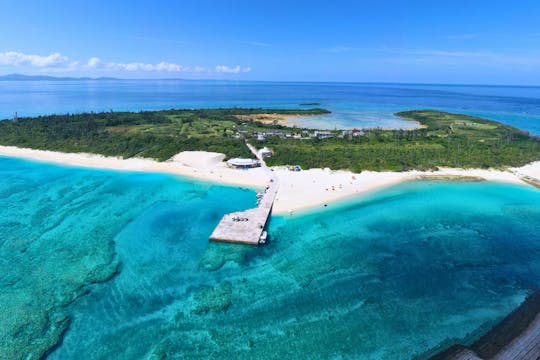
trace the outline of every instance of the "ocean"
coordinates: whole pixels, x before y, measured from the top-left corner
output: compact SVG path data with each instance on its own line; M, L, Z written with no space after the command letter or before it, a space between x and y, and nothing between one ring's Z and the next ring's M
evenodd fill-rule
M163 80L122 80L72 81L0 81L0 118L13 118L16 112L20 116L32 116L56 113L70 113L95 111L126 110L132 111L181 108L250 107L289 108L307 108L315 106L329 109L333 113L327 116L295 120L298 125L319 128L361 128L365 127L410 128L416 124L392 116L398 111L430 108L479 116L506 123L540 136L540 87L431 85L413 84L318 83L258 82Z
M270 242L263 248L211 243L207 238L224 213L253 207L257 200L253 189L230 187L170 175L121 172L57 166L0 156L0 305L0 350L5 358L91 359L232 358L237 359L328 358L409 359L458 340L468 343L506 315L540 284L540 190L530 187L488 182L408 182L342 202L328 210L299 212L291 216L273 216L269 225ZM300 103L319 101L337 114L350 112L353 117L340 120L355 127L364 120L361 115L373 110L373 122L383 127L384 117L392 112L422 105L435 107L438 100L448 108L477 105L466 111L491 113L518 127L539 133L539 88L465 88L412 86L417 100L407 85L319 85L250 84L214 82L217 90L208 94L206 82L169 82L125 82L95 82L96 89L90 90L92 82L0 83L0 111L6 117L15 110L21 115L86 111L229 106L297 107ZM368 94L364 100L355 101L361 92ZM335 92L324 94L328 86Z

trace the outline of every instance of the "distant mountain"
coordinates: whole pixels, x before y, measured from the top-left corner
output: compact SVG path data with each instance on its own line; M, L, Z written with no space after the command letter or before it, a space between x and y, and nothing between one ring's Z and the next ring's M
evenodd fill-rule
M12 74L0 76L0 81L59 81L82 80L117 80L119 79L108 77L93 78L87 77L78 77L80 78L72 77L58 77L50 76L34 75Z

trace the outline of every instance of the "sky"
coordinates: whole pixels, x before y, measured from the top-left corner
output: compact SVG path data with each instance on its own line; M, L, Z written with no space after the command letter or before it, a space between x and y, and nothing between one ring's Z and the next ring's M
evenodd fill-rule
M36 75L136 78L230 79L237 80L440 83L540 85L540 1L534 0L455 0L451 1L389 0L325 1L265 0L155 0L151 1L89 0L0 0L0 74L18 73Z

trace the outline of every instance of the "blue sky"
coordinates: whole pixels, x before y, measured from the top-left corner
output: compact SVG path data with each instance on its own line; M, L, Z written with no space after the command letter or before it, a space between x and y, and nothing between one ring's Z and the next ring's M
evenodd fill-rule
M340 1L275 1L239 0L117 1L1 0L0 8L0 74L16 73L68 76L111 76L127 78L208 78L250 80L396 82L499 84L540 85L540 1L459 0L449 1Z

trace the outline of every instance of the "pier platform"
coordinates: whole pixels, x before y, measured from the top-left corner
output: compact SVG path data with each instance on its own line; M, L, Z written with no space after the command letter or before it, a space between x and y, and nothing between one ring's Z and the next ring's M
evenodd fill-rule
M257 207L243 211L225 214L210 236L210 241L237 243L241 244L258 245L266 242L266 234L264 229L271 214L273 204L279 188L279 181L272 171L266 164L261 153L258 152L256 148L248 143L246 144L249 149L260 162L262 168L268 172L271 180L259 202Z
M216 241L256 245L261 243L263 232L271 212L272 208L278 189L279 185L276 179L272 179L259 203L258 207L239 212L235 212L224 215L223 217L211 235L209 240Z

